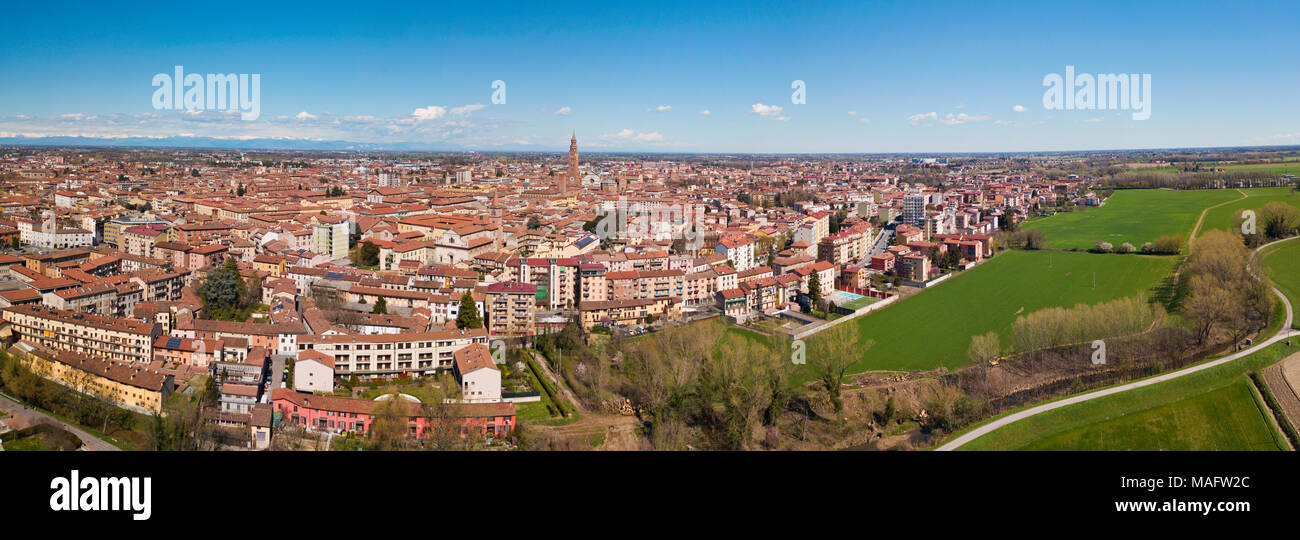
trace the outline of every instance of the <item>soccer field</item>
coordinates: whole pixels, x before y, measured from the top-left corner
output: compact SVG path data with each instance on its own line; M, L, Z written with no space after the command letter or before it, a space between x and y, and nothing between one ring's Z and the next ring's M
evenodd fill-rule
M1047 245L1053 249L1090 249L1099 241L1109 242L1117 247L1126 241L1138 248L1162 235L1181 234L1186 238L1190 233L1202 211L1211 206L1240 198L1241 194L1235 190L1173 190L1148 189L1144 190L1119 190L1113 193L1102 206L1026 222L1022 227L1042 230L1046 234Z
M874 339L875 345L864 352L852 372L876 370L926 370L939 367L958 368L969 364L966 352L973 335L996 331L1007 341L1009 329L1017 316L1050 306L1073 306L1079 303L1093 304L1121 297L1146 294L1173 270L1174 258L1138 255L1105 255L1065 252L1007 251L972 269L877 312L860 317L846 324L855 324L863 341ZM1093 289L1093 274L1097 283Z

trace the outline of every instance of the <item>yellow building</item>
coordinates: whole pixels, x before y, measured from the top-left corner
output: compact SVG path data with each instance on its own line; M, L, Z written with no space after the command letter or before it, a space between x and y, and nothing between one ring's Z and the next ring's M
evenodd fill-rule
M20 360L23 365L38 375L82 393L98 397L115 405L146 414L161 412L163 403L171 392L174 384L173 376L141 367L113 361L89 357L68 351L57 351L41 348L22 340L9 349L9 353Z
M152 361L152 343L162 334L161 325L155 322L148 323L139 321L56 309L38 304L24 304L3 309L3 319L18 338L32 343L40 347L73 352L93 357L127 363L146 364Z

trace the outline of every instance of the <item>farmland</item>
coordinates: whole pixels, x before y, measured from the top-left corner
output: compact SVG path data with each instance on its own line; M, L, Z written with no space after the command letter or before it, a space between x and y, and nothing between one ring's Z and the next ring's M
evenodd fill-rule
M1238 226L1237 217L1240 211L1246 209L1259 209L1269 202L1280 201L1300 208L1300 192L1294 191L1287 186L1277 188L1248 188L1239 190L1245 194L1246 198L1208 210L1199 233L1210 229L1233 230Z
M957 368L969 364L966 352L972 336L994 330L1002 335L1004 342L1017 315L1052 306L1073 306L1079 303L1093 304L1121 297L1146 294L1173 270L1174 258L1137 255L1105 255L1059 252L1007 251L950 280L877 312L860 317L847 324L855 324L863 341L872 339L875 343L852 368L852 372L879 370L926 370L938 367ZM1093 289L1094 272L1097 285Z
M1244 358L1169 381L1045 412L1000 428L963 446L962 450L1275 450L1285 447L1252 395L1249 380L1242 372L1260 369L1294 353L1299 345L1290 346L1280 342Z
M1027 221L1023 227L1042 230L1046 235L1048 247L1054 249L1090 249L1100 240L1118 246L1126 241L1137 248L1163 235L1180 234L1189 235L1202 211L1211 206L1241 198L1241 194L1235 190L1151 190L1120 190L1111 195L1101 207L1054 215L1046 218Z
M1286 295L1295 308L1300 309L1300 240L1292 240L1269 249L1263 255L1263 262L1273 283ZM1300 322L1296 322L1297 326L1300 326Z

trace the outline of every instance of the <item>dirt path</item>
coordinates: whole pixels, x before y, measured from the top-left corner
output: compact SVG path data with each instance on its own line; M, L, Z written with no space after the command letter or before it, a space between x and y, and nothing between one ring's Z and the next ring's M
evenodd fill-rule
M1239 189L1235 189L1243 196L1241 198L1213 205L1202 210L1188 240L1189 253L1192 245L1199 234L1199 231L1203 223L1204 218L1207 214L1209 210L1246 199L1249 196Z
M542 370L544 375L552 381L565 400L569 402L577 412L584 414L587 412L581 403L568 387L566 382L552 371L546 358L541 354L535 351L527 351L532 355L534 360Z
M595 414L584 416L574 423L558 426L537 425L531 428L558 438L573 440L576 447L590 446L592 438L598 434L604 434L604 439L599 445L591 448L602 450L635 450L644 449L642 438L636 432L639 422L635 416Z
M1293 426L1300 426L1300 391L1296 390L1300 387L1300 353L1296 353L1263 370L1263 378L1276 399L1284 415Z

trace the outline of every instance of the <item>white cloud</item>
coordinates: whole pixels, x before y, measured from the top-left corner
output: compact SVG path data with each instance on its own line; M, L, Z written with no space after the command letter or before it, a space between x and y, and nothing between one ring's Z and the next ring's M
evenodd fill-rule
M317 116L311 114L305 111L303 111L294 116L295 119L300 120L313 120L317 118Z
M780 117L776 117L775 120L780 121L786 121L790 120L790 118L786 116L778 116Z
M783 111L783 107L779 106L756 103L751 106L751 114L767 117L779 117Z
M913 125L917 125L924 123L937 122L944 125L957 125L970 122L976 122L985 121L990 119L990 115L969 115L965 113L954 114L949 113L941 117L935 112L930 112L912 115L908 117L908 121Z
M849 111L846 113L850 116L855 116L859 113L856 111Z
M711 115L711 111L707 109L700 111L699 115L707 116Z
M1013 112L1022 113L1027 111L1027 108L1022 105L1016 105L1012 107Z
M949 113L939 120L945 125L956 125L969 122L977 122L989 120L990 115L969 115L962 113L954 116L953 114Z
M486 105L480 104L469 104L461 107L456 107L451 109L450 112L453 116L467 115L486 107Z
M412 116L417 121L435 120L443 117L446 113L446 107L440 106L430 106L423 108L418 108L413 111Z
M1093 117L1095 118L1090 118L1085 120L1084 122L1089 123L1096 123L1104 121L1104 117Z
M656 112L660 113L665 112L669 112L673 109L671 105L661 105L653 108L647 109L646 108L646 112Z
M908 121L913 125L917 125L923 122L938 120L938 116L936 112L928 112L930 113L915 114L908 117Z
M624 129L616 133L607 133L600 136L604 141L627 142L650 143L658 143L663 142L663 135L659 135L659 131L650 131L650 133L641 133L628 129Z
M858 120L859 123L865 124L870 122L870 119L866 117L863 117Z
M962 103L955 106L954 105L954 109L958 109L958 110L966 108L964 103Z
M565 106L554 111L554 115L566 116L571 114L571 107Z

